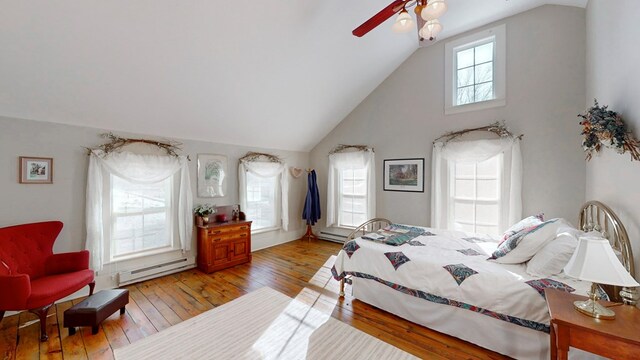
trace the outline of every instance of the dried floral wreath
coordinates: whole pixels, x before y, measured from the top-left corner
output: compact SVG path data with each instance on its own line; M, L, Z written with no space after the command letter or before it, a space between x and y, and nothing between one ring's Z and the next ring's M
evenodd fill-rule
M587 161L591 159L594 153L599 153L603 146L615 149L618 153L623 154L629 152L631 156L632 160L640 161L640 144L633 134L628 130L627 126L617 112L608 109L608 106L599 106L597 100L594 100L594 106L588 109L586 113L577 116L583 119L580 123L583 127L581 134L584 138L582 143L586 156Z

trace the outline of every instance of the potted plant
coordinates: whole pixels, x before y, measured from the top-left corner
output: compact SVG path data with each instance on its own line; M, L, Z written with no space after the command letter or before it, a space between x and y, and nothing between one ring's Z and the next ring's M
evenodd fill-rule
M208 224L210 215L216 213L216 209L215 205L211 204L202 204L195 206L193 210L196 215L202 219L202 221L203 225L204 225Z

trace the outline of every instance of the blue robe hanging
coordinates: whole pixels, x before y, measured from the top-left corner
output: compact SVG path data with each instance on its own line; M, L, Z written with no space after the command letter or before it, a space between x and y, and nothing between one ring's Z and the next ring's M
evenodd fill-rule
M314 225L321 217L320 199L317 184L317 179L315 170L312 170L308 175L308 189L306 197L303 211L302 218L306 220L307 225Z

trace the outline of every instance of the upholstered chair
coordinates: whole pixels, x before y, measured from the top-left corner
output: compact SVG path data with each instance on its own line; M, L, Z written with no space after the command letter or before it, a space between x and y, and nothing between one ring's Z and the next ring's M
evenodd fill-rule
M89 252L85 250L77 252L53 254L53 245L63 226L62 222L55 221L26 224L0 228L0 322L6 311L28 310L39 316L41 327L40 341L46 341L48 337L46 333L46 321L49 308L58 300L70 295L88 285L92 295L95 284L93 271L89 269Z

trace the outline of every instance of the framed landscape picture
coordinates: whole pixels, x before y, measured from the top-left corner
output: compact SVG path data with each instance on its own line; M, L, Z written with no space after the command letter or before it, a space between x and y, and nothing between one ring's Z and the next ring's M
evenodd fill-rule
M19 183L28 184L53 184L53 158L31 157L19 156Z
M384 185L383 189L386 191L422 192L424 192L424 158L410 158L406 159L394 159L384 160L383 175Z
M198 174L197 176L198 180L198 197L224 197L226 193L227 161L227 157L223 155L202 154L198 154L198 164L197 162Z

